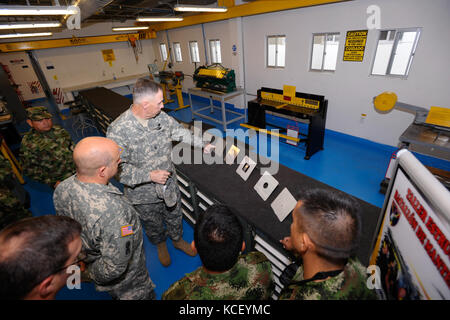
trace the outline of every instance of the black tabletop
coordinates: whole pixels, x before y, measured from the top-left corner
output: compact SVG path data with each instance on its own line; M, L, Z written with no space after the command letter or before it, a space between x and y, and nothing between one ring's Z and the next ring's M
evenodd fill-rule
M249 145L241 146L241 152L257 161L257 166L248 179L244 181L236 172L238 165L237 160L233 165L223 164L193 164L194 157L191 158L191 164L178 164L177 168L192 180L202 192L228 206L237 214L262 233L274 243L290 234L291 214L281 223L274 213L270 205L282 190L286 187L295 198L303 190L311 188L322 188L338 192L340 191L330 186L280 164L277 173L272 175L280 183L275 190L265 202L253 188L263 173L270 165L266 159L261 159L249 151ZM114 119L128 109L132 102L131 100L106 88L101 87L82 91L79 93L106 115ZM381 209L355 197L361 206L362 235L357 255L361 262L367 264L370 258L372 241L376 232L377 224ZM224 151L229 149L225 146Z
M263 164L258 160L257 166L246 182L235 172L238 166L237 160L233 165L223 164L177 164L177 169L190 178L201 192L229 206L233 212L239 215L273 242L276 243L285 236L289 235L292 218L290 214L286 219L280 222L270 206L272 202L286 186L295 199L302 190L313 188L322 188L338 192L343 192L280 164L278 172L272 176L280 183L265 202L253 188L269 164ZM367 264L371 253L371 247L381 209L355 197L361 207L362 235L357 255L362 263ZM250 154L252 160L257 160L256 155ZM249 155L248 144L244 154Z
M107 89L103 87L98 87L96 88L81 91L78 93L85 98L94 106L101 111L107 116L113 120L129 108L132 103L132 100L121 95L111 90Z

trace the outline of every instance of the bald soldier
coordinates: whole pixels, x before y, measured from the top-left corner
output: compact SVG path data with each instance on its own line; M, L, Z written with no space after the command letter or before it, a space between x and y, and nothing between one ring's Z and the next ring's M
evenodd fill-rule
M83 247L87 255L87 269L90 277L94 282L98 291L106 291L115 299L155 299L154 285L149 276L146 266L146 261L143 249L143 239L142 228L137 214L132 205L115 186L108 182L116 173L121 159L118 145L112 140L101 137L90 137L82 140L76 145L73 155L76 167L76 174L61 182L55 190L53 199L57 215L68 216L78 221L82 226L82 235Z

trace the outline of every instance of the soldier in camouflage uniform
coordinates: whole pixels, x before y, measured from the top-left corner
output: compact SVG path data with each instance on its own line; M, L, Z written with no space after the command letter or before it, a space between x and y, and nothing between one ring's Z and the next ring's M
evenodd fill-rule
M122 161L118 176L119 181L124 184L124 193L134 205L139 214L146 233L150 241L157 246L159 260L165 267L172 263L166 246L167 235L171 238L175 248L179 249L192 256L196 255L182 238L182 216L180 200L181 198L177 183L175 168L171 160L172 148L172 141L185 141L191 143L196 147L202 148L204 144L201 138L194 136L174 119L162 111L163 106L163 98L162 87L153 81L145 79L138 79L133 90L133 105L113 122L108 128L107 137L115 141L122 149ZM206 145L204 151L210 152L211 145Z
M240 251L245 249L245 242L243 242L243 231L238 219L229 210L225 205L212 205L205 213L199 217L195 226L193 247L197 249L203 264L204 265L173 284L162 296L162 300L265 300L272 296L273 287L271 264L263 253L255 251L240 255Z
M10 162L0 152L0 230L7 226L9 224L18 220L32 216L31 212L27 209L23 205L13 191L14 187L14 179L13 173Z
M355 200L341 193L317 189L304 192L293 211L293 221L291 225L291 235L280 241L287 250L292 250L301 256L303 263L299 268L288 286L281 292L280 299L331 300L355 300L376 299L376 292L366 286L366 270L356 258L351 258L357 246L360 230L360 221L357 204Z
M283 289L280 300L373 300L377 299L375 291L367 288L366 283L367 277L366 268L356 259L350 259L345 266L343 271L339 274L324 281L319 282L311 281L304 283L304 273L303 266L300 266L292 280L292 283Z
M114 299L155 299L154 286L148 274L143 246L143 237L142 228L137 213L132 205L115 186L109 183L109 179L116 174L120 158L119 148L115 142L106 138L98 137L92 137L81 140L76 146L74 152L74 159L77 166L77 174L70 177L59 184L54 193L54 203L57 214L71 217L79 222L83 227L82 235L83 247L87 255L86 263L89 275L94 282L98 291L108 291Z
M72 158L73 144L70 136L68 132L60 126L56 125L53 127L52 116L45 107L32 107L27 109L27 122L32 129L24 135L20 149L20 157L25 175L32 179L49 185L54 188L61 181L69 177L75 173L75 166Z

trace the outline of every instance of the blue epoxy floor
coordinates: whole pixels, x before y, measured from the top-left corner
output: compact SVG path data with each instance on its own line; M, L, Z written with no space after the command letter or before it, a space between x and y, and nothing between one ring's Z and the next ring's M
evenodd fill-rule
M304 160L305 148L301 146L295 147L280 141L279 146L279 162L288 167L359 198L379 207L383 204L384 196L379 191L379 185L384 176L390 157L395 148L381 145L364 140L326 130L324 150L313 155L310 160ZM156 247L149 242L146 236L144 236L144 245L149 273L156 286L157 299L175 281L182 277L186 273L195 270L201 263L198 257L190 257L175 249L169 240L168 245L169 252L172 258L172 264L166 268L159 263ZM55 213L52 201L52 190L48 186L26 179L27 183L25 187L31 197L31 210L35 216ZM107 293L96 292L92 283L82 283L82 290L62 288L56 299L111 299ZM191 113L190 108L168 113L181 121L191 122ZM78 142L81 138L80 134L76 134L72 128L72 120L69 116L63 123L64 127L70 132L74 141ZM184 221L184 239L189 242L193 240L193 228ZM436 162L425 157L423 162L430 161L436 166L450 171L450 163L441 161ZM208 105L207 100L194 98L193 102L196 108ZM244 129L239 126L239 121L229 125L228 129ZM213 125L219 129L223 127L207 119L197 119ZM86 136L100 134L95 130L85 131ZM22 123L18 127L21 132L28 130L27 125ZM177 107L176 103L171 103L165 107L173 110ZM48 105L47 101L41 100L33 105ZM279 119L277 125L285 126L287 122ZM214 112L214 116L221 118L220 112ZM253 143L252 139L246 138L246 142ZM189 103L185 96L185 104ZM276 120L270 118L271 122ZM254 143L253 147L258 148Z

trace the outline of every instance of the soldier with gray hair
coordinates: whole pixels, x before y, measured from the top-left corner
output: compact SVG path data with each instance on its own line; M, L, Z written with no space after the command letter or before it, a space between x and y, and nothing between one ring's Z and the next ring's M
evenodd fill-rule
M166 243L167 235L173 241L174 247L192 256L196 255L188 243L182 239L182 217L180 201L181 197L178 189L175 168L171 160L172 150L172 141L183 141L194 145L194 147L203 148L205 153L209 153L213 146L204 144L201 138L194 136L174 119L162 111L163 106L163 93L161 85L148 79L141 78L137 80L133 92L133 103L130 108L119 116L108 128L107 137L115 141L122 149L122 163L118 175L119 181L125 185L124 193L134 205L140 216L143 226L150 241L157 246L159 259L163 266L168 266L171 262Z
M93 280L98 291L107 291L114 299L155 299L154 286L148 274L143 246L143 239L142 228L136 211L133 206L123 194L113 185L109 181L117 172L120 161L120 151L118 145L112 140L101 137L90 137L82 140L76 145L73 155L77 170L76 174L61 182L55 190L53 199L57 215L68 216L80 222L83 228L82 237L83 247L87 256L86 262L89 276Z

